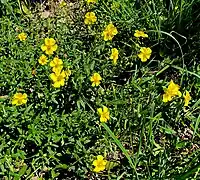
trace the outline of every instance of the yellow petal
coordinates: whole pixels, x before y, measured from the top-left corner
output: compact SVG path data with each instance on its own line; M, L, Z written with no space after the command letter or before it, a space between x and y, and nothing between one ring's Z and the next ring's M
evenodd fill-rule
M27 99L23 99L22 102L24 104L28 103L27 102Z
M103 160L105 158L101 155L98 155L97 158L97 160Z
M166 94L163 94L163 102L167 102L172 100L172 98L168 93L164 93Z
M95 167L93 171L98 173L98 172L102 171L97 167L99 166Z
M24 100L25 99L27 98L27 94L25 92L23 95Z
M41 46L42 51L46 51L47 49L47 48L43 43Z
M107 160L104 160L103 163L104 167L107 163Z
M16 105L18 102L18 100L17 99L13 99L12 101L12 105Z
M46 49L45 53L48 55L52 55L53 54L53 50L51 49Z
M105 106L103 106L103 110L104 114L106 112L108 112L108 108Z
M101 115L103 111L102 108L98 108L97 111L99 114L100 115Z
M179 90L178 92L178 96L181 97L182 95L182 94Z
M54 82L57 81L57 75L56 77L55 73L52 73L51 72L50 77Z
M52 45L52 51L56 51L58 47L56 43L53 47Z
M107 122L107 119L103 116L100 117L100 122Z
M45 45L49 46L53 46L55 44L55 40L52 38L45 38Z
M138 56L141 60L142 62L146 62L147 60L147 58L143 55L145 54L142 53L138 54Z
M60 88L61 85L60 82L57 81L52 85L56 88Z
M92 165L97 166L98 165L98 161L96 160L94 160Z
M100 82L100 81L96 82L95 81L95 86L99 86Z
M64 86L65 79L64 81L64 79L60 81L60 85L63 86Z

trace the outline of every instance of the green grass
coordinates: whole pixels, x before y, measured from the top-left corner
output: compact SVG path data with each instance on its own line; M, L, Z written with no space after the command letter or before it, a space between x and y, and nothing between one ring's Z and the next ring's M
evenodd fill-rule
M0 16L0 169L0 179L31 179L35 177L42 179L149 179L199 179L199 149L200 145L199 120L200 75L199 54L199 25L197 20L198 14L195 9L199 6L199 1L178 1L174 0L170 11L167 10L166 4L158 0L146 1L116 0L100 1L94 5L88 5L83 1L77 1L62 8L49 0L49 17L43 17L44 8L39 4L31 9L31 14L20 11L19 3L10 1L1 1L2 12ZM39 56L43 54L41 47L46 37L53 37L59 46L54 55L49 57L49 61L56 56L62 59L66 68L70 66L72 73L64 87L54 89L50 78L51 68L49 64L42 66L38 63ZM180 86L180 92L190 91L192 99L188 107L184 107L184 97L177 97L167 103L162 102L162 96L171 79ZM102 32L111 21L117 27L118 33L112 41L104 42ZM97 155L103 155L108 162L105 170L99 173L93 172L93 163ZM17 92L27 93L28 97L27 104L20 106L12 106L12 97ZM143 64L137 56L141 46L150 47L152 51L151 58ZM110 120L106 123L100 123L97 111L101 106L107 106L110 111ZM97 17L97 22L89 28L84 23L84 16L87 11L94 11ZM94 72L98 72L103 79L99 87L91 87L90 78ZM148 39L136 39L134 36L135 30L145 29L148 34ZM116 66L113 65L110 56L112 48L117 48L119 52L119 58ZM20 32L24 32L28 35L26 41L20 41L17 37ZM119 8L115 9L111 8L113 2L120 4ZM190 31L183 31L186 27Z

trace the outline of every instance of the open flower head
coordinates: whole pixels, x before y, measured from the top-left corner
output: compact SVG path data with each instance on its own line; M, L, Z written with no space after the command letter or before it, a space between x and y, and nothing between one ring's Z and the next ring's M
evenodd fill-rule
M44 51L47 55L51 55L55 52L53 51L56 51L58 47L55 40L52 38L45 38L45 42L46 43L42 44L41 48L43 52Z
M87 25L89 25L94 24L97 20L97 18L94 12L87 12L85 16L84 24L85 23Z
M166 91L169 93L170 93L171 96L177 96L181 97L182 93L179 91L180 87L179 85L174 83L173 80L171 80L168 87Z
M102 79L99 73L94 73L92 77L91 76L90 80L92 83L93 88L94 86L98 86L100 83L100 82Z
M63 61L57 57L53 57L55 58L50 62L50 67L52 67L52 71L54 72L58 72L62 70L63 66Z
M185 102L184 106L188 106L189 104L189 100L190 102L191 98L190 94L187 90L184 96L183 95L184 99L184 103Z
M135 37L139 38L140 37L147 38L149 36L143 32L145 31L136 30L134 34Z
M108 161L103 159L105 158L101 155L98 155L96 160L93 161L93 164L95 167L93 171L98 173L99 172L105 170L107 162Z
M114 36L118 33L117 28L111 23L108 25L107 26L103 32L102 35L103 36L105 41L112 40Z
M110 58L111 59L113 60L113 64L116 65L117 64L118 54L119 54L117 49L115 48L113 48L112 51Z
M63 0L61 0L60 4L59 2L59 7L61 8L67 5L67 3Z
M110 118L110 114L108 108L105 106L102 107L104 108L98 108L97 110L100 117L100 122L107 122Z
M96 3L98 1L96 0L86 0L88 4L91 3Z
M173 97L177 96L181 97L182 95L183 94L179 91L180 87L180 86L174 83L173 80L171 80L167 89L165 89L165 93L163 95L163 102L167 102L172 100L173 98Z
M18 39L21 41L25 41L27 37L28 36L24 33L20 33L18 36Z
M46 56L44 54L40 56L39 61L38 59L39 64L43 65L47 64L48 61Z
M65 71L60 72L52 73L50 74L50 78L51 78L53 82L53 86L56 88L61 88L59 87L64 86L66 74L65 75Z
M148 46L148 48L144 47L143 46L140 50L140 54L139 52L138 57L140 58L142 62L146 62L149 58L150 60L150 58L152 51Z
M15 105L20 106L18 105L22 105L27 103L27 94L25 93L21 94L23 93L16 93L13 98L12 100L12 104Z

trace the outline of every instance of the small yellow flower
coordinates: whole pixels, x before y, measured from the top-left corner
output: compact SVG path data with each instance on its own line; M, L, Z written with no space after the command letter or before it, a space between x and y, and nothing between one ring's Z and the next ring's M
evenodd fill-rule
M111 59L113 60L113 64L116 65L117 64L118 54L119 54L117 49L115 48L113 48L112 51L110 58Z
M94 73L92 77L91 76L90 80L92 83L93 88L94 86L98 86L100 83L100 82L102 79L99 73Z
M105 106L104 105L102 110L102 108L98 108L97 110L100 117L100 122L108 122L106 121L110 119L110 114L108 108Z
M61 88L59 87L64 86L65 80L66 75L64 71L58 73L56 72L57 73L52 73L50 74L50 78L51 78L53 82L53 86L56 88Z
M63 61L57 57L53 57L55 58L50 62L50 67L52 67L52 71L55 72L61 71L63 67Z
M171 80L167 89L165 89L165 93L163 95L163 102L167 102L172 100L173 98L173 97L177 96L181 97L182 95L183 94L179 91L180 87L180 86L174 83L173 80Z
M187 90L184 96L183 95L185 103L184 106L188 106L189 102L191 99L191 98L190 94Z
M152 51L149 47L147 49L146 47L142 47L140 50L140 54L139 52L138 57L142 60L140 61L145 62L150 58Z
M12 104L15 105L19 106L20 105L28 103L27 102L27 95L25 92L24 94L20 93L16 93L13 98L12 100Z
M111 23L108 25L107 26L103 32L102 35L103 36L105 41L112 40L114 36L118 33L117 28Z
M67 3L63 0L59 3L59 7L61 8L67 5Z
M86 0L88 4L91 3L96 3L98 1L96 0Z
M105 170L107 162L108 161L103 159L105 158L101 155L98 155L97 158L97 160L95 160L94 159L93 164L95 167L93 171L98 173L99 172Z
M140 38L138 37L148 38L148 35L143 32L145 31L142 31L136 30L134 34L135 37Z
M97 18L94 12L87 12L85 16L84 24L85 23L87 25L89 25L94 24L97 20Z
M48 61L46 56L44 55L40 56L40 57L38 61L41 65L43 65L47 64Z
M43 52L44 50L47 55L51 55L55 52L53 51L56 51L58 47L55 40L52 38L45 38L45 42L46 43L42 44L41 48Z
M27 37L28 36L24 33L20 33L18 36L19 40L21 41L25 41Z

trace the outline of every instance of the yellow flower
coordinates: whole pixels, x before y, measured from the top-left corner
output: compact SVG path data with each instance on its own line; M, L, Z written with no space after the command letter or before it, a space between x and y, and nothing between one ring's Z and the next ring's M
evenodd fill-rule
M44 55L40 56L40 57L38 61L41 65L43 65L47 64L48 61L46 56Z
M67 5L67 3L63 0L59 3L59 7L61 8Z
M12 100L12 104L15 105L20 106L18 105L26 104L27 100L27 95L25 92L24 94L20 93L16 93L13 98Z
M55 72L61 71L63 67L63 61L57 57L53 57L55 58L50 62L50 67L52 67L52 71Z
M97 20L97 18L94 12L87 12L85 16L84 24L85 23L87 25L89 25L94 24Z
M150 48L142 47L140 50L140 54L139 52L138 57L142 60L140 61L145 62L150 58L152 51Z
M96 3L98 1L96 0L86 0L88 4L91 3Z
M169 85L166 91L168 92L173 96L174 96L178 95L179 97L183 94L179 91L180 87L179 85L174 83L173 80L171 80Z
M139 38L140 37L147 38L149 36L142 31L136 30L134 34L135 37Z
M114 36L118 33L117 28L111 23L108 25L107 26L104 31L103 30L102 36L104 36L104 39L105 41L112 40Z
M53 82L53 86L56 88L61 88L59 87L64 86L65 80L66 75L64 71L60 72L52 73L50 74L50 78L51 78Z
M163 95L163 102L166 102L171 101L173 96L170 96L172 95L167 92L166 91Z
M188 106L189 102L191 99L191 98L190 94L187 90L184 96L183 95L185 103L184 106Z
M100 82L102 79L99 73L94 73L92 77L91 76L90 80L92 83L93 88L94 86L98 86L100 83Z
M180 87L180 86L174 83L173 80L171 80L167 89L165 89L165 93L163 95L163 102L167 102L172 100L174 96L178 96L181 97L182 93L179 91Z
M113 60L113 64L116 65L117 64L118 54L119 54L117 49L115 48L113 48L112 51L110 58L111 59Z
M44 50L47 55L51 55L55 52L53 51L56 51L58 46L57 47L56 41L52 38L45 38L45 42L46 43L42 44L41 48L43 52Z
M25 41L27 37L28 36L24 33L20 33L18 36L19 40L21 41Z
M110 114L108 108L105 106L104 105L102 110L102 108L98 108L97 110L100 117L100 122L108 122L106 121L110 119Z
M97 158L97 160L95 160L94 159L93 164L95 167L93 171L98 173L99 172L105 170L107 162L108 161L103 159L105 158L101 155L98 155Z

